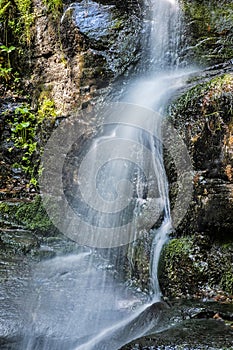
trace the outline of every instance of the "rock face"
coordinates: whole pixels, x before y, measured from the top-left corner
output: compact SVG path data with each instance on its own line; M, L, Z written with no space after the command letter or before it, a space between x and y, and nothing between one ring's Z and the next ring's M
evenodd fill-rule
M193 201L186 219L178 229L178 233L184 233L205 232L220 239L223 238L232 238L233 218L233 145L232 139L233 116L232 112L233 104L233 75L230 73L215 77L207 82L199 84L188 91L174 102L170 108L170 118L172 122L187 146L192 159L194 172L193 183Z
M169 117L187 147L192 160L193 172L193 194L189 209L184 219L175 232L177 239L171 240L164 249L161 262L160 277L161 286L164 294L168 296L192 295L199 296L208 295L209 288L221 289L231 294L233 293L233 262L232 258L233 226L233 112L233 76L230 65L228 73L217 72L214 78L208 77L201 83L191 82L192 88L190 88L172 103L169 109ZM171 204L176 197L177 188L174 184L177 180L175 171L167 158L168 177L170 181ZM216 292L212 292L213 297Z
M199 1L181 0L184 12L184 40L186 44L182 54L185 61L209 66L228 61L227 68L216 70L198 78L192 76L186 91L170 105L169 117L188 148L193 164L193 198L187 215L175 233L179 240L170 242L164 252L161 285L165 295L177 295L195 293L201 284L218 284L228 291L232 291L232 246L222 248L217 241L232 241L233 221L233 81L231 61L233 54L232 0ZM32 0L35 19L29 55L32 74L28 79L33 108L43 105L43 101L53 103L56 110L56 116L68 117L80 109L90 109L97 99L102 99L111 88L111 83L140 58L140 34L143 25L142 18L150 1L129 0L125 2L114 0L80 0L74 3L64 0L64 8L57 13L49 12L43 0ZM144 289L148 288L150 251L149 246L150 238L146 237L138 245L138 250L134 251L135 265L131 270L136 278L135 284ZM0 182L2 189L8 180L12 183L12 172L16 184L20 175L11 166L11 158L1 163L4 172ZM0 127L3 131L0 150L6 159L5 152L14 144L6 144L5 139L11 137L10 124L6 129L5 116L1 121ZM176 174L171 164L167 164L172 204L177 193L176 182ZM4 205L1 209L4 221L9 212ZM13 216L18 216L18 205L11 210ZM221 260L221 267L218 272L216 256ZM36 229L24 221L25 229ZM18 190L20 192L25 183L19 183ZM11 105L13 119L15 105ZM134 283L133 275L128 276ZM45 225L45 230L52 228ZM227 260L221 259L226 254ZM189 249L193 252L190 258ZM12 194L18 197L18 192Z
M185 27L185 38L186 44L184 47L183 54L190 63L208 66L226 61L233 58L233 29L232 14L233 9L231 0L213 0L209 1L191 0L181 0L181 4L183 8Z
M165 248L161 278L162 291L167 295L194 294L203 284L219 285L230 292L232 287L231 281L232 271L227 267L232 265L231 250L223 249L215 241L232 240L233 224L233 143L232 139L233 125L232 115L233 105L233 80L230 63L226 71L216 71L204 78L202 83L194 78L189 82L191 87L170 106L169 117L188 148L193 164L193 199L186 217L178 228L176 234L179 238L176 254L171 252L176 243L172 242ZM32 63L34 74L30 82L35 90L34 95L35 105L45 97L53 100L61 115L68 116L78 109L88 107L107 92L112 81L139 59L139 54L142 7L141 2L129 1L125 3L114 1L79 1L72 4L65 4L61 20L57 21L52 15L48 16L39 0L40 15L36 18ZM232 45L233 35L231 18L232 14L232 1L183 1L187 52L183 50L183 56L187 61L208 66L223 62L233 57ZM146 241L138 245L134 269L137 284L139 280L141 289L147 289L149 270L149 249ZM176 173L168 171L171 187L171 202L176 196L177 187L173 186L176 180ZM192 251L193 258L185 249L186 244ZM221 267L219 270L215 255L221 260ZM205 251L210 251L209 259ZM185 235L189 237L187 244ZM226 260L219 257L227 256ZM130 274L129 279L134 280Z
M108 87L110 82L138 59L138 52L140 40L141 23L140 19L142 8L136 1L121 5L113 1L87 1L82 0L71 4L64 5L64 11L60 18L54 18L52 14L48 15L41 1L36 1L35 5L39 12L36 17L34 34L32 65L33 75L31 81L34 90L34 103L36 104L45 97L53 99L60 114L64 116L72 114L78 109L87 107L90 101L104 93L103 88Z
M186 215L174 234L173 238L163 249L160 270L160 283L164 295L171 297L186 295L205 297L217 297L217 289L233 294L233 262L232 258L233 226L233 74L232 59L233 55L232 46L233 35L232 16L232 1L196 1L182 0L184 19L184 30L186 34L183 56L188 63L211 67L191 76L183 92L171 102L168 111L168 117L185 143L192 161L193 171L193 191L192 200ZM179 180L172 160L165 150L165 162L170 185L170 198L173 207L176 198Z
M78 110L86 108L88 112L97 100L101 100L109 91L111 82L139 59L140 33L142 26L142 2L134 0L121 3L114 1L80 1L72 3L68 1L60 2L59 8L53 8L50 1L32 0L32 6L28 12L33 19L30 29L30 40L22 45L21 49L23 53L21 61L12 62L17 70L24 74L20 82L24 82L26 93L18 92L8 94L4 92L4 98L0 98L1 107L0 112L2 116L0 123L1 132L0 139L0 148L2 173L0 177L0 198L22 197L23 190L28 197L32 188L31 177L37 178L38 166L40 159L40 151L53 130L54 124L57 117L65 117L76 114ZM20 132L14 134L15 123L19 129L29 115L34 117L25 128L26 137L24 145L16 140ZM36 145L36 152L28 151L28 143ZM11 44L19 47L18 38L16 33ZM25 163L25 152L30 172L24 169ZM22 115L27 108L27 115ZM14 89L15 81L10 88ZM22 14L16 9L22 18ZM18 114L14 111L19 110Z
M163 295L169 297L180 297L187 296L195 298L213 299L228 302L232 302L233 283L233 272L232 268L233 262L233 243L220 244L211 240L212 239L204 234L196 234L172 239L164 248L161 258L159 274Z

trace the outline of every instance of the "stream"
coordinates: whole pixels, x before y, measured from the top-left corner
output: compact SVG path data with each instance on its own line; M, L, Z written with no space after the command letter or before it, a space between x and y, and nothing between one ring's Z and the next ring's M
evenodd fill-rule
M86 260L91 252L62 237L46 238L41 246L34 250L34 257L26 257L19 253L15 253L13 248L8 247L7 253L1 256L1 276L5 271L5 281L0 287L1 304L0 317L0 350L19 350L25 343L25 335L30 338L29 349L75 349L77 345L77 339L74 330L80 327L80 318L76 316L70 321L70 316L77 312L79 305L80 286L76 285L79 280L79 270L84 276L83 265L77 270L77 264L82 259ZM231 305L216 303L212 301L192 300L175 300L169 304L162 302L150 304L145 302L147 298L144 294L144 303L141 292L135 290L126 292L123 284L118 283L117 299L116 293L109 288L108 303L110 298L117 300L117 315L111 309L111 320L119 320L119 309L122 310L123 327L113 334L108 326L106 330L109 335L105 338L107 342L103 347L96 346L100 349L112 349L111 341L117 340L118 344L129 338L138 338L130 344L122 346L121 350L167 350L186 349L190 350L209 349L231 349L233 345L233 330L223 322L212 318L214 313L221 312L232 318L232 309ZM136 307L142 312L132 320L124 317ZM96 308L88 304L88 299L82 294L82 300L86 305L87 309L96 311ZM100 272L105 266L102 258L102 264L95 268ZM147 336L140 338L147 329ZM47 325L52 325L53 329L49 329ZM65 255L64 250L71 252ZM141 305L138 303L141 296ZM38 265L38 259L42 261ZM99 283L97 279L95 286Z
M170 212L168 183L163 162L163 112L167 102L178 88L182 87L193 68L184 69L180 61L179 50L182 26L181 13L177 0L153 0L151 7L151 26L150 41L143 49L143 54L133 76L122 90L118 101L101 109L97 120L104 119L91 140L85 146L84 155L75 149L70 153L70 142L62 142L67 126L64 122L56 131L48 143L43 158L44 170L41 181L41 192L47 210L52 220L62 233L74 242L64 238L53 242L48 240L39 249L40 253L53 252L49 258L12 256L11 268L0 290L0 297L3 302L1 329L1 349L34 350L91 350L148 349L188 349L219 349L232 346L232 330L219 321L207 318L203 321L198 317L204 309L215 310L215 304L208 305L202 302L174 302L169 305L163 301L157 275L160 253L171 232L183 217ZM117 253L125 255L124 246L136 241L145 228L150 234L152 242L150 256L150 278L146 292L125 282L123 271L123 258ZM72 168L72 183L64 195L62 174ZM191 188L187 186L186 202L182 205L184 213L191 195ZM7 263L9 255L2 258ZM224 313L229 313L223 305ZM78 177L75 170L78 165ZM52 170L56 175L50 176ZM68 253L64 253L66 245ZM184 158L189 161L185 153Z

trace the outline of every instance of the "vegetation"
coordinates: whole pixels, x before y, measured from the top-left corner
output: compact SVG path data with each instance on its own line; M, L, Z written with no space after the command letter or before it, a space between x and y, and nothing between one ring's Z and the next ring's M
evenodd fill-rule
M43 2L46 6L49 12L52 13L53 17L56 18L58 17L63 9L63 4L62 0L43 0Z
M39 166L39 158L42 151L41 137L45 123L45 119L49 120L50 126L57 115L54 102L51 98L44 96L38 102L38 108L34 110L30 107L31 101L27 95L25 99L24 82L25 78L30 77L30 50L33 38L33 34L32 27L38 15L38 8L34 7L32 0L0 0L0 89L2 93L13 90L15 95L22 96L26 102L20 103L14 111L8 109L4 113L4 120L10 128L10 135L7 140L13 145L8 149L15 161L11 168L21 169L33 185L37 185L37 174ZM42 5L45 5L39 10L52 15L54 21L60 21L60 14L62 10L62 0L42 0Z
M14 223L19 225L23 225L26 229L33 230L43 233L51 232L56 231L48 216L43 206L40 196L36 196L32 202L24 203L8 203L4 202L0 203L0 222L4 225L5 222L13 221Z
M185 295L189 293L194 293L198 280L199 269L198 262L193 259L194 247L191 238L183 237L185 238L173 239L164 247L162 254L159 271L161 281L164 283L164 287L167 295L178 296ZM168 280L170 285L166 285Z
M220 75L202 84L198 84L189 90L170 105L168 113L177 128L182 120L186 126L190 125L190 134L186 143L192 152L196 143L200 138L205 128L210 132L213 138L223 139L223 134L226 133L226 124L229 131L223 141L226 147L231 146L226 143L232 143L232 139L230 133L233 123L233 96L232 92L233 88L233 76L232 73ZM226 159L226 166L228 166L225 171L230 177L230 171L229 164L230 159ZM183 130L179 130L185 139L186 137ZM228 157L227 152L226 154L226 158Z
M201 104L201 110L203 114L207 113L207 107L210 106L214 107L216 111L214 112L216 113L220 107L219 104L221 97L224 97L224 94L232 100L232 94L231 94L233 87L233 75L228 73L229 74L224 74L216 77L207 82L200 84L198 84L194 87L189 90L177 100L176 100L172 106L174 108L178 111L179 109L191 111L190 107L194 108L194 103ZM232 108L230 108L229 112L232 113Z
M32 31L31 29L37 15L37 9L33 7L32 0L0 0L0 44L1 42L0 51L0 82L2 81L5 83L9 82L13 79L16 72L22 70L22 62L25 61L27 67L29 65L28 52L30 56L30 49L32 37ZM59 16L63 8L62 1L60 0L42 0L48 13L51 13L53 17L56 21L59 20ZM25 68L23 73L25 76Z
M183 8L187 23L189 23L188 35L191 39L191 47L189 48L189 52L196 62L206 65L222 62L232 58L233 56L233 6L232 1L226 0L222 1L214 0L210 1L186 0L182 0Z
M5 113L10 126L11 134L8 140L9 141L13 142L13 146L9 148L9 152L18 154L16 157L17 161L11 167L21 169L29 178L32 185L37 186L37 177L41 152L43 151L41 143L40 136L43 132L44 122L52 124L57 116L54 101L47 99L43 99L40 104L37 112L33 111L28 103L24 103L15 109L13 114L9 111Z
M221 287L226 291L231 294L233 294L233 271L231 268L230 270L226 270L223 275L221 281Z
M159 271L162 288L165 295L170 296L178 296L189 295L198 296L201 290L209 289L210 287L217 290L222 290L232 295L233 291L233 281L232 258L233 247L232 243L225 245L218 244L214 245L208 237L196 234L191 236L172 239L163 249L161 259Z

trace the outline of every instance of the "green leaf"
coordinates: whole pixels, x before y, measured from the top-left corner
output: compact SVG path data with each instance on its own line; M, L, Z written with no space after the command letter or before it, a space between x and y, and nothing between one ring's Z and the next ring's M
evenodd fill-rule
M39 183L38 182L36 178L34 177L33 177L30 179L30 183L35 186Z
M22 128L26 128L29 127L30 123L31 122L20 122L22 123L18 124L22 126Z
M9 53L15 50L17 48L13 46L8 47L4 45L1 45L0 48L2 52L6 52Z
M0 17L3 16L6 11L11 4L9 1L5 6L2 7L2 0L0 3L0 8L1 6L0 11Z
M17 107L15 110L15 114L18 114L25 115L29 113L29 111L27 107Z

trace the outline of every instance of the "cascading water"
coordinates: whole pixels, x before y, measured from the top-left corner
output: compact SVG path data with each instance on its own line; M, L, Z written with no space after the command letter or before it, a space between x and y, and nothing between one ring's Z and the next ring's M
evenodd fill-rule
M178 48L180 35L179 30L180 14L177 0L154 0L152 7L152 22L150 38L139 65L140 76L129 83L117 111L118 117L105 123L100 133L95 137L83 162L71 198L73 208L81 219L78 229L72 219L68 224L85 236L88 245L99 249L83 247L78 254L55 258L40 264L35 272L30 292L25 308L29 316L25 338L22 345L22 350L75 350L116 350L128 342L147 333L156 323L159 330L159 318L163 307L157 275L157 270L160 252L171 228L171 219L166 175L163 163L161 117L164 106L176 88L183 84L183 79L178 70L179 60ZM160 222L160 226L155 229L151 257L151 275L150 292L148 296L139 291L135 292L133 288L127 288L119 276L116 254L117 247L133 241L145 226L148 230L155 222ZM126 232L126 241L122 239L121 232ZM113 232L111 239L103 234ZM154 303L153 318L150 311ZM87 225L90 230L90 239L87 230ZM77 231L72 231L71 236Z

